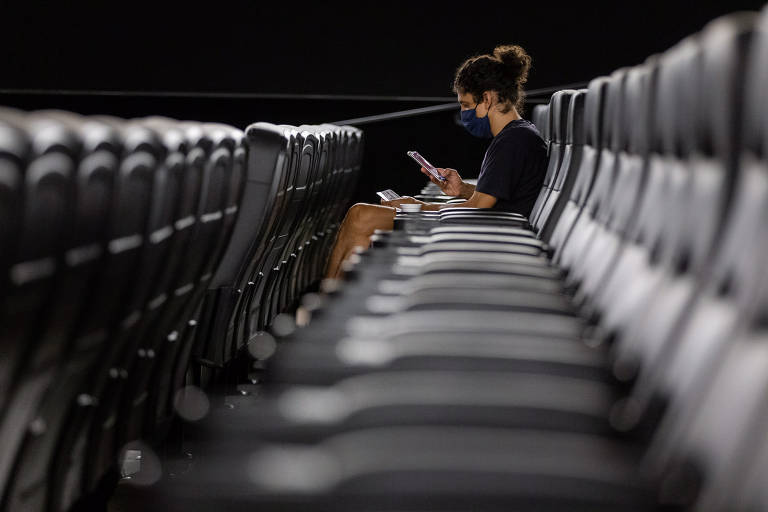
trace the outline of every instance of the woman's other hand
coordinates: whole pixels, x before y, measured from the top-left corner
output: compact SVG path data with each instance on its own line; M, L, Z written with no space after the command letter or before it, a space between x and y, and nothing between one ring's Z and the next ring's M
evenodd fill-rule
M392 207L398 207L402 204L424 204L423 202L416 199L410 196L402 196L401 198L394 200L389 201L382 199L381 201L381 205Z

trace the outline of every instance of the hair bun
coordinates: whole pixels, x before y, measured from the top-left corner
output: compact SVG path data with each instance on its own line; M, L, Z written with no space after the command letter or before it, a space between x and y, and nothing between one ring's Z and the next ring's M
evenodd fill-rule
M513 76L516 83L523 84L527 82L528 74L531 64L531 58L523 48L517 45L498 45L493 52L493 57L499 60L505 67L508 73Z
M458 68L454 78L453 91L458 94L471 94L474 101L479 103L485 91L495 91L498 95L501 112L506 113L513 107L517 109L519 114L523 112L525 93L522 86L527 82L529 69L531 65L531 58L523 48L517 45L498 45L491 54L477 55L466 59Z

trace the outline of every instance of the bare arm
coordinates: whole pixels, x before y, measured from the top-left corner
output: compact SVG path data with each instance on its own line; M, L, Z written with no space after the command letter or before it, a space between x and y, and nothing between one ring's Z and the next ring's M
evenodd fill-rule
M409 203L417 203L422 205L422 210L429 211L437 211L442 209L462 207L481 208L491 208L496 204L497 198L487 194L476 191L474 185L464 183L455 169L445 168L438 168L439 173L446 178L445 182L439 180L431 175L422 166L421 170L431 181L440 187L444 194L463 198L467 200L460 203L453 203L449 204L439 203L428 203L417 200L409 196L393 201L388 201L382 200L380 204L398 208L400 204Z
M465 201L461 203L452 203L448 204L440 203L425 203L422 207L422 209L432 211L453 208L469 207L472 208L491 208L497 203L497 198L487 194L476 191L474 191L472 195Z
M398 207L402 204L412 203L415 204L421 204L424 211L436 211L444 209L461 207L480 208L491 208L496 204L497 198L487 194L476 191L466 200L460 203L453 203L449 204L441 203L426 203L409 196L405 196L399 199L391 201L382 200L381 204L387 206L394 207Z

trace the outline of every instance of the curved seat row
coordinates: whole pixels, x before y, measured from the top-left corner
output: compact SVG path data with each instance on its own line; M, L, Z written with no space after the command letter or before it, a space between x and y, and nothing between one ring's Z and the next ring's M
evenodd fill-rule
M178 121L159 117L127 120L104 116L84 116L62 111L24 112L0 108L0 450L0 503L3 510L68 510L117 474L118 454L133 441L156 442L164 437L174 415L174 396L189 378L189 367L210 361L222 364L296 298L298 293L318 279L360 163L362 138L359 130L328 125L295 127L256 123L244 131L221 124ZM249 291L237 300L230 300L235 289Z

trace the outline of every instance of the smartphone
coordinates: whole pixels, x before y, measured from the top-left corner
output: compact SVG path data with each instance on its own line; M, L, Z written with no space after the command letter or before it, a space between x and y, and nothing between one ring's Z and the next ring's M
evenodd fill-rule
M400 199L401 197L391 189L387 189L387 190L377 192L377 196L378 195L383 199L387 201L391 201L393 200Z
M408 151L407 154L414 160L423 167L433 176L437 179L444 182L447 179L440 175L436 168L433 166L416 151Z

